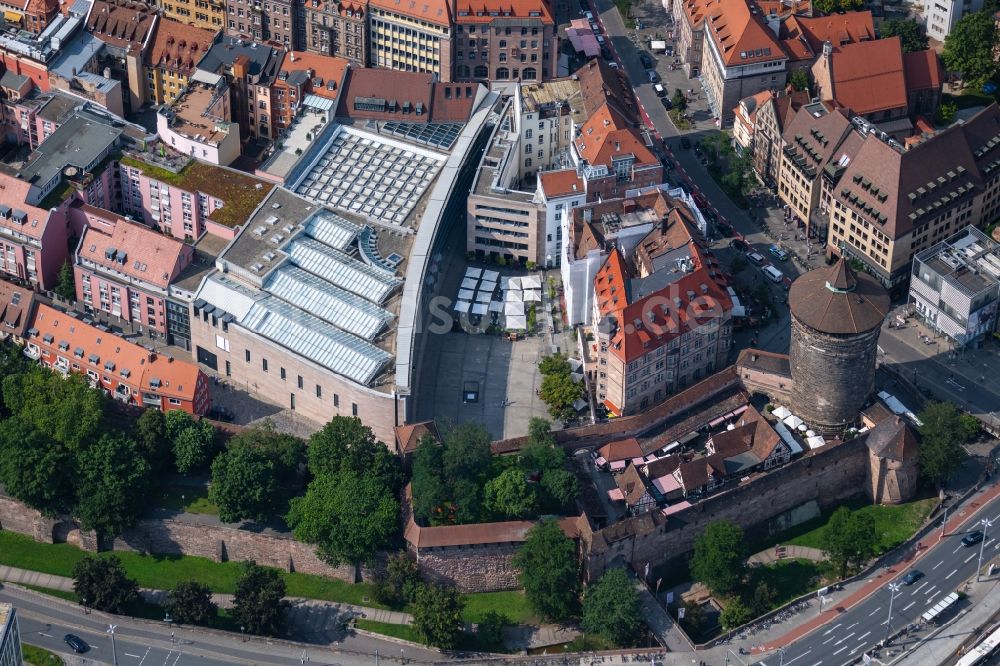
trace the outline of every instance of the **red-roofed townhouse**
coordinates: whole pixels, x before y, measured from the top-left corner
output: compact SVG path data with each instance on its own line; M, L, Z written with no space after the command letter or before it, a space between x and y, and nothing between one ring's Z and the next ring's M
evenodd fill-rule
M46 210L27 204L31 184L4 173L0 173L0 272L46 291L54 289L58 281L58 271L67 258L67 221L62 207Z
M543 260L537 263L551 267L558 266L561 261L561 254L568 227L571 223L573 209L587 202L587 181L574 169L562 169L553 171L546 171L539 173L537 179L536 198L544 208L545 232L545 242Z
M588 118L574 142L574 156L577 162L579 172L586 182L587 200L610 199L623 197L626 191L663 183L663 167L659 160L645 143L641 134L606 103Z
M594 279L594 307L596 364L594 368L597 380L596 398L613 414L626 415L638 413L724 366L730 349L732 302L726 290L726 280L709 250L698 242L691 210L677 205L637 244L634 256L626 257L616 246Z
M558 41L555 19L547 0L457 0L455 5L454 68L456 80L481 79L498 80L545 81L557 75Z
M703 85L709 105L722 127L729 127L733 121L733 110L740 100L762 91L776 91L784 88L787 73L786 68L788 57L773 31L745 0L718 0L707 7L704 24L705 42L702 60Z
M197 27L164 17L159 22L154 40L146 60L148 88L146 93L148 101L156 105L175 102L188 83L188 79L194 72L198 62L205 56L219 32Z
M66 376L70 372L86 375L94 387L101 387L116 399L131 405L156 408L165 411L178 409L195 414L204 414L212 406L207 377L195 364L153 352L44 304L38 304L33 322L27 333L25 355Z
M193 246L139 224L128 221L111 212L83 204L73 206L70 217L82 217L85 227L76 250L74 272L78 299L89 314L98 311L131 323L136 330L148 329L165 336L167 332L166 301L170 284L194 258Z
M683 70L689 77L695 77L699 75L702 67L705 10L710 0L673 0L674 33L677 41L676 53L682 62Z
M312 53L288 51L279 65L279 72L271 86L273 102L272 113L277 132L281 132L290 125L307 95L313 95L324 100L328 100L332 109L336 109L350 63L342 58Z

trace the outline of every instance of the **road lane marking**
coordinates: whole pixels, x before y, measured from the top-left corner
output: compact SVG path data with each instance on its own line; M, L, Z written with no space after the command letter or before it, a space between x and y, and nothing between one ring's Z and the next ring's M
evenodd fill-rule
M862 641L873 632L869 631L867 632L858 638L859 642Z
M936 569L943 564L944 560L942 560L937 563L933 568L932 566L932 570L934 570Z
M904 612L906 611L914 605L915 605L916 601L913 601L901 610Z
M811 652L811 647L810 649L803 653L789 660L785 660L783 664L790 664L798 659L807 655Z
M960 549L964 547L964 546L965 545L960 543L958 547L954 550L953 549L953 554L957 553Z
M842 623L838 623L822 634L825 635L823 636L828 635L841 626Z
M137 659L141 659L141 656L136 654L126 653L125 652L125 656L131 657Z
M935 592L935 594L930 596L928 599L927 603L930 604L932 604L935 597L937 596L938 592Z
M966 564L968 563L978 555L975 553L974 553L968 557L964 562Z
M929 581L924 581L921 585L914 590L912 594L914 595L922 589L923 587L927 585Z
M831 636L831 637L824 641L823 642L822 644L825 645L830 642L836 639L836 637L835 636Z
M848 649L849 646L845 645L845 646L839 649L833 653L833 657L844 651Z
M858 624L857 622L856 622L845 628L845 630L849 630Z
M934 590L936 590L936 586L931 586L931 587L927 589L926 594L931 595Z
M834 643L834 645L838 645L842 643L851 637L855 635L856 631L851 633L845 636L840 640Z
M146 659L148 657L151 650L151 646L148 646L146 651L141 660L140 661L138 666L142 666Z
M819 666L823 663L822 660L821 660L812 665L813 666Z
M947 580L953 575L956 573L957 573L957 568L955 569L947 575L946 574L945 580Z
M873 616L881 610L881 607L878 607L870 613L868 617L872 617Z

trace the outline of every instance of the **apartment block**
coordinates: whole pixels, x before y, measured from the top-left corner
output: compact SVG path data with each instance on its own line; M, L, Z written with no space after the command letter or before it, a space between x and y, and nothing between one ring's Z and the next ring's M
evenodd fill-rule
M923 6L925 17L925 26L928 37L942 43L960 19L966 14L981 11L984 6L983 0L925 0Z
M148 4L131 0L95 0L86 16L86 30L104 44L103 52L98 58L97 64L101 71L108 69L112 79L122 82L123 93L127 90L128 94L123 96L123 106L126 112L136 111L149 101L148 88L147 55L152 45L157 25L162 17Z
M140 332L146 330L167 336L167 302L169 286L194 259L194 247L141 224L130 222L108 211L85 205L76 205L70 214L83 217L85 228L75 252L74 268L77 299L88 313L101 312L129 323Z
M1000 302L1000 245L974 226L969 226L932 247L918 253L914 259L910 284L909 301L915 312L928 326L946 335L958 345L980 347L987 336L997 329L997 313Z
M281 132L292 123L307 96L312 95L319 98L316 103L322 105L325 100L332 108L336 108L350 64L347 59L314 53L288 51L279 65L279 72L272 86L273 103L272 110L277 132Z
M226 23L227 8L225 0L156 0L155 4L163 11L164 19L172 19L184 24L214 32L218 32L225 29Z
M811 100L807 91L788 91L787 93L764 91L743 99L734 110L733 138L739 149L750 154L755 174L760 182L770 187L777 187L782 150L782 134L800 107Z
M159 22L155 37L146 59L147 99L153 104L157 105L173 103L181 94L200 61L209 50L219 32L219 28L211 29L191 25L168 18L163 18Z
M707 0L673 0L672 13L677 42L676 51L677 55L681 61L683 71L691 78L700 76L703 57L704 31L705 12L708 4Z
M282 59L282 52L274 47L248 40L226 37L213 45L198 65L199 69L225 77L229 85L232 120L239 124L239 134L241 141L245 142L250 139L272 140L275 135L275 123L273 115L273 96L271 86L277 77L279 65Z
M99 328L81 321L73 314L61 312L45 304L38 304L25 345L24 355L65 376L71 373L86 375L92 386L104 389L115 399L130 405L167 411L178 409L194 414L204 414L210 409L211 401L207 377L197 366L189 362L154 352Z
M488 0L484 3L471 3L466 0L457 0L454 10L454 73L457 80L476 79L530 81L540 80L545 81L555 76L558 56L558 41L554 17L546 0L515 0L511 2Z
M231 120L232 112L229 84L223 76L200 71L195 74L169 106L165 105L159 108L156 115L157 133L161 141L175 151L215 165L228 166L240 156L241 140L239 125Z
M411 72L424 72L436 74L441 82L450 82L455 78L452 70L453 56L453 20L450 3L446 0L429 0L425 2L404 2L400 0L370 0L369 5L369 43L371 51L369 62L371 66Z
M0 603L0 666L20 666L23 658L21 644L19 625L15 608L9 603Z
M577 128L583 123L584 117L582 92L579 78L557 79L546 83L523 83L517 87L515 103L520 112L517 125L520 138L520 153L521 171L525 179L539 172L565 168L573 164L570 153Z
M313 53L343 58L360 67L367 66L370 54L368 38L368 7L366 2L339 2L332 0L304 0L296 9L301 12L300 29L303 37L297 47Z
M585 180L588 200L621 198L627 190L641 188L663 183L663 167L644 137L620 114L606 103L585 121L574 142L576 166Z
M300 47L297 43L296 4L291 0L227 0L226 9L228 16L225 32L229 35L271 45L288 50Z

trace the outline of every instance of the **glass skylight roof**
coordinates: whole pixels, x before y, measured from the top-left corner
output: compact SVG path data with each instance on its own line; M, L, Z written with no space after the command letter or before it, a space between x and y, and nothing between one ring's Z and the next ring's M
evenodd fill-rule
M286 265L274 272L263 287L279 298L365 340L371 340L383 330L393 318L392 314L365 299L337 287L323 279L294 266Z
M255 303L241 325L333 371L361 384L368 385L392 362L392 355L377 347L337 328L275 297L271 297Z
M376 304L381 304L402 284L402 280L392 276L382 270L367 265L314 239L300 237L292 241L285 249L294 263L303 269L321 277L339 287L364 298Z
M462 123L409 123L397 121L388 121L383 126L383 131L419 143L446 150L451 148L458 136L462 128Z
M306 224L305 229L307 234L338 250L346 250L351 244L361 231L361 227L326 209L321 209L312 215Z

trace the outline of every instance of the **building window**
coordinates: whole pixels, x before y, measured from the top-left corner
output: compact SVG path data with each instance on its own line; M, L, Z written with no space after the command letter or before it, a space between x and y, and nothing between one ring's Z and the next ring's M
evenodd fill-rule
M245 351L245 360L248 364L251 360L251 353L249 349L248 349L246 350Z
M264 372L268 372L268 362L266 358L262 358L262 369Z
M300 390L304 387L304 383L302 375L298 375L297 378L297 385Z
M339 408L339 396L338 394L334 394L333 399L333 403L335 408Z
M352 416L358 416L358 408L356 403L352 403Z
M286 372L285 368L281 367L280 370L280 378L283 380L287 379L286 378Z
M318 398L322 398L322 388L321 386L317 384L315 388L316 396Z

